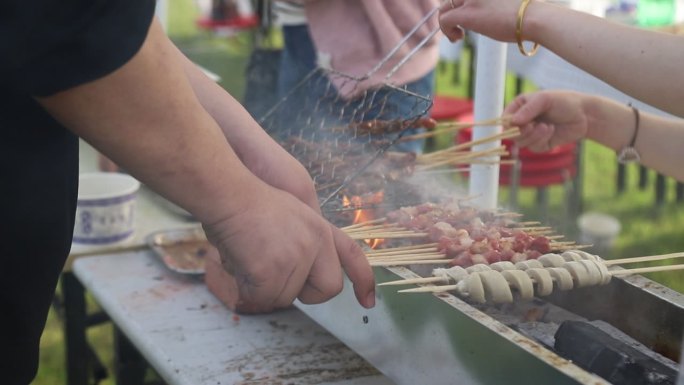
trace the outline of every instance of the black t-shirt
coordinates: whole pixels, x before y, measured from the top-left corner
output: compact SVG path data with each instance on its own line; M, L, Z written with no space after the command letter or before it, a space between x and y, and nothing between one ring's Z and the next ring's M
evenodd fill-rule
M33 96L47 96L99 78L121 67L138 51L144 40L154 13L154 0L2 0L0 5L0 381L4 384L27 384L33 379L37 368L39 340L59 274L70 247L74 221L78 178L78 138L57 122L34 101Z

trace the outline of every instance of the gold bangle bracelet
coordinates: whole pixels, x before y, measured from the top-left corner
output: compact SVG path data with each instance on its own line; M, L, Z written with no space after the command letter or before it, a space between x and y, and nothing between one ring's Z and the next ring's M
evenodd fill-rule
M526 51L526 50L523 44L522 30L525 12L526 12L528 6L531 2L531 0L522 0L520 7L519 7L516 24L516 38L518 47L520 52L525 56L529 57L534 55L537 51L539 47L539 44L535 42L533 47L531 51Z

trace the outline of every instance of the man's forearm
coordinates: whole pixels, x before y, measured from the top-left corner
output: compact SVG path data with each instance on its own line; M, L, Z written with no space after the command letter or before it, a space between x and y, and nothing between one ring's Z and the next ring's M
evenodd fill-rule
M190 211L202 221L210 222L224 218L241 209L250 198L250 189L261 182L246 169L232 150L219 127L197 100L172 46L158 24L154 23L142 48L131 60L118 70L103 78L39 100L48 111L65 125L151 187Z
M183 62L186 74L199 101L221 128L224 134L242 161L250 170L254 174L268 184L276 188L287 191L314 209L319 210L318 202L313 185L308 173L301 164L288 153L263 130L251 116L231 95L209 78L193 63L177 49L179 60Z

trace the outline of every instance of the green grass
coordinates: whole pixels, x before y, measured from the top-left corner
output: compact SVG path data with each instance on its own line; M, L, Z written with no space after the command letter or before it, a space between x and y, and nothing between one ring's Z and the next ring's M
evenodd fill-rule
M627 192L619 196L616 191L616 163L614 153L593 143L586 143L583 159L584 163L584 184L583 201L585 211L595 210L615 216L622 223L622 230L610 255L623 257L659 254L684 250L684 204L674 202L672 181L669 181L669 193L666 203L661 207L656 207L653 178L646 189L640 190L636 185L636 167L629 168ZM205 31L198 30L194 23L197 13L191 0L177 0L170 3L169 24L169 34L176 43L191 59L221 77L220 84L239 100L244 92L244 71L251 44L249 35L243 33L231 38L218 38ZM34 385L51 385L65 383L64 358L64 346L60 321L51 311L41 342L41 352L39 373ZM550 190L550 205L547 212L542 212L535 205L535 189L521 189L519 196L519 211L525 214L527 220L544 219L562 227L570 238L576 235L575 218L566 218L565 213L564 191L562 186L552 186ZM465 84L468 74L468 53L458 66L448 65L438 72L437 93L466 97L467 93ZM89 340L111 372L112 346L112 329L110 325L102 325L88 330ZM684 273L672 272L647 275L653 279L684 293ZM509 76L507 80L507 100L513 96L514 77ZM507 204L508 190L502 186L500 197L501 207ZM451 136L437 139L436 145L442 147L451 143ZM453 83L454 71L459 71L460 84ZM526 83L523 89L527 91L534 89L534 85ZM97 304L89 298L89 307L96 310ZM101 384L110 385L115 382L110 377Z

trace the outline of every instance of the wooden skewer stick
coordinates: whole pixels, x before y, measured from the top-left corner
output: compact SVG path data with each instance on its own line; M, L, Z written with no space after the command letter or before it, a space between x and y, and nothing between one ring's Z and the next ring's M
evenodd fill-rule
M463 164L475 158L494 156L508 155L508 153L504 147L499 147L494 149L477 152L473 152L468 155L459 156L420 165L417 168L418 171L424 171L432 168L439 167L451 164Z
M624 275L638 274L656 272L669 271L684 270L684 264L680 264L676 265L671 265L655 266L622 270L610 270L611 275L619 276Z
M520 222L512 223L509 227L518 228L517 226L525 227L526 226L534 226L542 224L540 223L542 222L534 221L528 221L524 222Z
M369 263L377 262L378 263L384 262L385 263L390 263L408 261L416 261L441 259L445 259L448 257L444 254L437 253L418 255L413 255L401 257L389 258L368 258Z
M436 293L445 292L458 289L458 285L442 285L440 286L427 286L415 288L399 290L398 293Z
M648 256L628 258L609 260L603 260L604 264L608 266L616 265L633 263L646 262L656 261L684 257L684 252L678 252L680 253L675 253L660 255Z
M466 161L473 159L480 160L476 158L483 158L487 156L502 155L508 155L505 146L499 146L488 149L473 151L469 150L459 151L450 151L437 154L429 157L425 156L416 160L417 165L432 165L436 163L443 164L449 160L455 164L464 164L469 163Z
M417 140L431 137L443 134L453 133L472 126L472 124L466 124L454 124L445 128L445 126L435 130L403 137L398 140L398 142L403 142Z
M473 147L477 145L499 140L507 139L516 137L520 135L520 129L517 127L513 127L496 134L492 135L475 140L460 144L452 147L455 150L460 150Z
M381 230L386 232L387 231L406 231L406 228L398 227L400 226L384 225L376 225L374 226L370 226L347 230L345 232L348 234L362 232L371 232Z
M419 254L428 253L433 253L438 252L438 248L434 247L430 247L426 248L408 250L404 250L394 251L382 253L365 253L368 258L388 257L390 258L396 256L403 256Z
M554 246L554 243L551 243L551 249L553 250L560 251L564 251L579 250L589 248L594 246L592 245L573 245L557 246L559 247Z
M354 234L363 233L367 234L378 233L393 233L414 234L418 233L416 231L404 228L388 229L378 228L380 229L365 231L351 232Z
M510 217L514 218L519 217L525 216L524 215L520 213L510 212L501 212L499 213L495 213L495 216L502 217Z
M403 285L420 284L435 283L444 282L445 284L450 282L451 279L443 277L436 277L432 277L410 278L410 279L390 281L378 284L377 286L392 286Z
M454 152L465 149L470 148L476 145L483 144L489 142L516 137L520 134L519 128L515 127L510 129L505 130L500 133L492 135L473 141L471 141L453 146L445 149L433 152L427 154L423 154L418 157L418 160L422 160L442 156L443 153Z
M362 227L369 225L385 222L387 218L379 218L377 219L368 221L355 224L341 228L344 232L345 231Z
M550 230L554 230L553 229L552 227L542 226L538 226L534 227L524 227L516 228L517 230L521 230L527 232L542 232Z
M357 240L372 239L386 239L409 238L424 238L429 234L425 233L375 233L361 234L353 233L355 234L350 234L350 238Z
M381 267L402 266L412 265L431 264L447 264L452 260L446 258L444 259L420 260L395 261L385 261L369 262L371 266Z
M574 241L562 241L560 242L551 242L550 246L553 247L560 247L576 245Z
M483 126L502 125L507 126L510 121L510 116L502 116L504 117L493 118L480 121L476 122L442 122L438 123L437 127L441 128L446 127L460 127Z
M484 160L477 159L467 162L467 163L471 165L475 164L480 165L492 165L496 164L501 165L512 165L517 163L518 161L513 159L505 160ZM466 167L469 169L465 171L469 171L470 167Z
M463 159L463 163L465 163L465 159L472 158L474 157L473 154L478 154L478 156L482 156L483 152L486 151L500 150L501 151L506 150L505 146L498 146L488 149L484 150L472 151L468 150L460 151L449 151L429 157L424 157L417 160L416 164L432 164L438 162L442 162L448 160L452 160ZM484 153L485 155L488 153Z
M372 250L366 253L368 255L377 254L387 252L401 251L408 250L419 249L429 247L434 247L438 246L438 243L431 243L427 244L423 244L406 246L390 248Z

